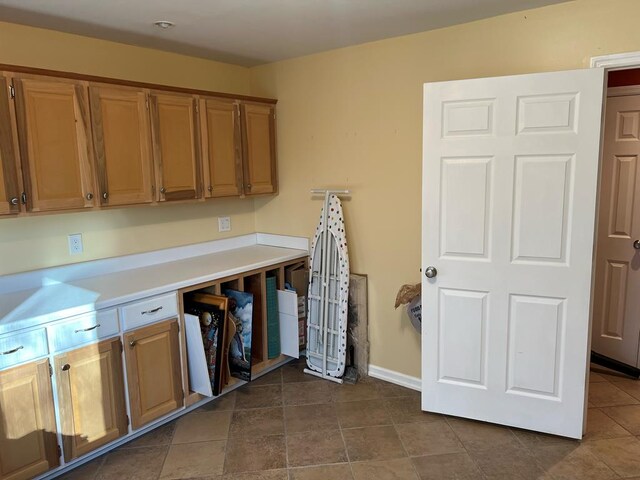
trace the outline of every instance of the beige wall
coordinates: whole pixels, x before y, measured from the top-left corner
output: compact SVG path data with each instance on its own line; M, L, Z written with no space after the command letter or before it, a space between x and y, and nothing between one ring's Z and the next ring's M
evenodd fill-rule
M200 242L222 237L217 231L217 215L230 215L232 222L232 232L223 236L237 235L255 231L253 199L236 200L219 200L196 205L168 205L40 216L36 217L0 220L0 275L44 267ZM241 94L249 94L249 70L243 67L57 32L0 22L0 63L20 65L104 76L139 81ZM67 234L83 233L84 254L72 257L68 254Z
M256 200L256 226L259 231L311 236L322 204L310 198L309 188L339 187L352 189L353 197L344 206L353 271L369 274L369 296L371 359L372 364L414 376L420 376L420 338L409 324L405 314L393 308L396 293L401 284L420 281L421 170L422 86L424 82L588 67L590 56L619 52L640 50L640 37L637 26L640 16L640 0L584 0L495 18L459 26L342 49L254 68L251 72L252 94L278 97L278 125L280 192L279 197Z

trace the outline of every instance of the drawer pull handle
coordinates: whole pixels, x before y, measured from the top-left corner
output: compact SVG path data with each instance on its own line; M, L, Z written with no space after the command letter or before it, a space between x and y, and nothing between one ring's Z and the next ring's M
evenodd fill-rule
M66 363L68 364L63 365L61 369L63 370L61 371L67 371L71 368L70 364Z
M144 311L141 312L142 315L153 314L154 314L163 309L163 306L159 306L150 310Z
M73 332L76 333L87 332L95 329L101 326L100 324L99 324L94 325L94 326L83 329L78 329Z
M15 348L1 353L1 355L7 355L15 353L20 350L24 348L23 346L20 346Z

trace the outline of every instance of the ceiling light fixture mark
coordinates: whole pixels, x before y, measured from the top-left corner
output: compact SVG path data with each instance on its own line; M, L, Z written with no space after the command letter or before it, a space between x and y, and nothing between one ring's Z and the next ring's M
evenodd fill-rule
M175 26L175 23L172 22L167 20L161 20L153 23L153 25L165 30L171 28Z

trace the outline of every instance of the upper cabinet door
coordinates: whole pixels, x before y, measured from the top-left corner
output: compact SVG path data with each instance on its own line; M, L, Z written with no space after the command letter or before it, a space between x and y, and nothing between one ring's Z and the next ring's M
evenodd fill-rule
M159 201L201 198L201 191L196 104L195 98L187 95L155 93L151 97L151 104L153 143L156 171L156 181L159 191Z
M105 86L91 86L89 90L90 96L92 126L100 201L101 205L117 205L147 203L153 201L152 185L151 134L146 94L143 90Z
M21 155L27 196L27 208L32 211L61 210L94 206L92 182L88 99L86 88L77 82L40 77L18 77L13 80L16 91L16 107Z
M9 101L9 86L6 78L0 76L0 189L0 215L19 213L19 202L20 193L17 172L16 153L14 147Z
M200 99L200 115L202 143L205 197L237 196L241 194L242 177L241 158L242 153L241 148L240 126L238 120L238 107L236 102L214 99Z
M243 103L241 107L243 146L244 170L244 192L249 195L256 194L277 193L276 157L275 108L270 105Z

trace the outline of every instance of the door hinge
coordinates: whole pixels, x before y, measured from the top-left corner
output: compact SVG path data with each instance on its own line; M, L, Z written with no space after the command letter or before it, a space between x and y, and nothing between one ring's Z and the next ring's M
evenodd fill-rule
M15 97L15 88L12 82L9 86L10 98L14 99Z
M124 415L126 416L126 421L128 427L130 424L130 419L128 415Z
M122 355L123 351L123 344L121 340L119 343L120 352Z
M53 369L51 364L50 363L48 364L50 376L52 377L53 375Z
M57 446L57 454L60 459L62 456L62 450L59 444Z
M23 205L26 205L27 201L27 197L26 192L22 192L21 197L21 201Z

